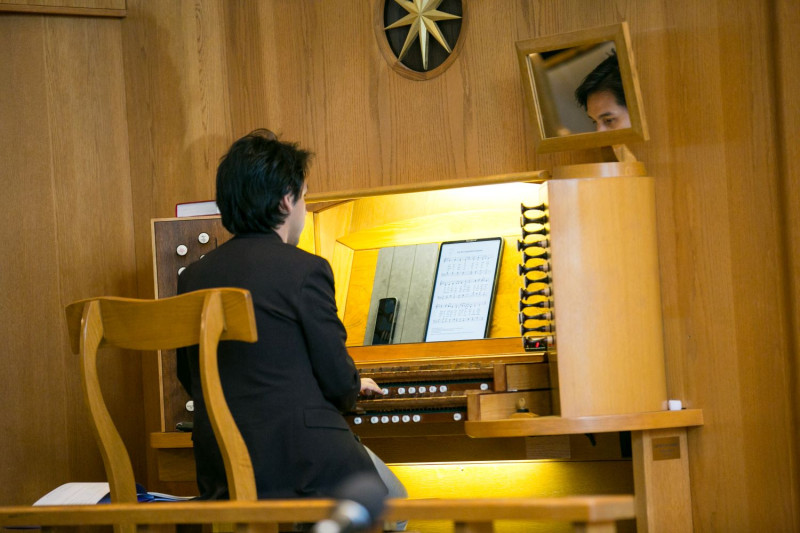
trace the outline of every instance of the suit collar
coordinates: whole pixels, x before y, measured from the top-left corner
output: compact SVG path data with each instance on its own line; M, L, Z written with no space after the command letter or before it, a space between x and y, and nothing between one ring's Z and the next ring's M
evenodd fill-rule
M270 231L265 233L245 233L239 234L234 236L234 239L262 239L272 241L283 242L281 238L278 234L273 231Z

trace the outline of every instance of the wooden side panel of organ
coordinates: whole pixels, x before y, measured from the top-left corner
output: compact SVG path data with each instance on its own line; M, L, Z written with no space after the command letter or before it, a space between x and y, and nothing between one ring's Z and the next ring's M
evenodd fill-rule
M232 237L222 225L220 218L216 217L193 217L166 219L154 219L152 223L155 293L156 298L164 298L177 294L177 284L180 271ZM163 414L162 431L174 431L179 422L192 422L192 412L186 408L190 398L177 380L175 350L160 352L162 404Z
M629 175L617 177L581 177L550 180L542 187L540 201L547 206L549 230L553 312L555 319L555 349L549 353L554 387L554 411L564 417L622 414L665 410L667 401L655 219L654 179L646 176Z
M545 350L549 364L552 399L552 414L568 419L609 415L624 415L664 411L667 403L655 214L654 179L645 176L643 164L635 163L587 164L559 168L540 189L538 199L522 202L522 239L517 246L522 255L518 273L523 277L519 318L524 347ZM519 416L512 408L520 398L509 394L471 393L468 405L469 422L504 420ZM538 430L544 431L549 421L543 421Z

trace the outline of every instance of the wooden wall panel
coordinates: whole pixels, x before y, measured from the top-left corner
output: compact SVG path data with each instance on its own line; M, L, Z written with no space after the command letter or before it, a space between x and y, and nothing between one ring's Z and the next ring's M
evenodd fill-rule
M143 0L128 0L128 15L123 24L123 46L129 138L132 200L135 207L133 215L139 291L141 297L154 297L151 219L174 216L176 203L214 199L216 164L232 140L229 118L222 9L222 1L182 2L154 2ZM159 391L155 381L144 382L145 411L152 415L159 410ZM145 375L155 375L160 367L155 354L147 354L144 365ZM161 429L156 416L148 416L145 421L147 433ZM187 494L185 486L162 486L161 490ZM149 454L148 466L151 479L155 472L155 459Z
M74 300L99 295L136 295L135 265L127 140L127 126L124 111L124 88L119 23L114 21L52 17L45 19L45 59L47 71L47 94L53 166L51 178L53 182L61 307ZM130 447L139 468L143 468L143 414L130 408L141 403L141 382L138 360L130 356L112 360L101 366L101 380L113 385L106 389L111 413L120 423L120 432ZM93 436L84 430L70 437L71 479L97 476L96 467L85 470L87 450L96 450ZM77 357L67 353L66 380L70 388L65 407L72 415L67 419L83 429L85 416L77 373ZM65 320L61 317L54 325L63 326Z
M791 487L797 473L786 467L786 458L792 456L792 413L789 357L790 351L785 294L788 285L783 266L787 251L782 246L781 181L778 177L777 139L770 41L774 28L769 4L738 0L720 3L717 14L720 27L720 89L728 188L729 226L736 350L740 355L737 366L739 389L717 391L717 397L707 403L721 406L733 391L742 407L740 423L745 478L762 480L758 485L746 484L747 518L752 528L780 530L793 521L792 491L777 500L776 495ZM753 260L753 242L758 242L756 277L746 266ZM749 77L748 87L727 81ZM731 11L744 15L730 20ZM730 478L729 471L719 470L720 475ZM759 391L758 401L753 401L753 391ZM705 442L705 449L710 451L711 443ZM744 522L731 522L731 528ZM708 526L718 526L707 519Z
M123 42L133 201L136 206L134 213L139 281L142 294L152 297L153 284L150 219L174 216L176 203L213 199L216 165L232 140L229 117L222 21L221 1L187 2L156 2L129 0L128 5L129 15L124 21Z
M41 6L56 7L75 8L98 9L125 9L125 4L126 0L0 0L0 5L12 7L19 6Z
M9 12L64 15L89 16L112 17L125 17L126 0L0 0L0 12Z
M464 32L465 43L459 60L440 77L424 82L410 80L393 72L379 51L372 20L375 1L359 3L359 9L343 8L348 2L242 2L225 4L232 124L237 136L259 126L272 128L286 139L296 140L316 153L310 176L312 191L327 191L405 183L422 183L436 179L473 177L538 168L530 159L522 139L527 119L514 49L515 36L509 37L507 31L524 13L515 2L472 2L468 8L470 21Z
M783 293L788 307L787 333L789 350L786 362L789 371L786 376L789 382L790 404L794 408L789 422L792 438L792 450L786 459L787 469L797 472L800 453L800 322L800 212L797 208L800 203L800 145L797 140L800 129L800 105L796 96L800 93L800 64L794 59L800 44L800 10L792 0L780 0L773 3L773 50L776 56L771 63L775 86L774 114L778 136L778 164L777 174L780 184L779 196L781 208L782 244L786 254L784 267L789 289ZM795 477L793 486L786 488L792 495L795 529L800 521L800 481Z
M68 394L65 379L68 348L61 323L58 270L55 252L58 248L54 231L56 218L52 177L51 153L45 90L46 74L43 54L44 26L41 19L18 16L0 18L0 46L8 60L0 62L0 94L17 94L13 105L3 107L3 117L0 121L0 159L4 162L1 176L5 191L0 197L0 216L4 227L15 232L14 238L8 239L0 263L0 285L4 293L0 303L0 335L3 339L3 375L0 388L0 400L6 408L0 411L0 427L3 452L0 456L0 500L10 503L31 503L48 490L46 482L56 484L69 478L69 427L62 399ZM29 424L33 416L41 423Z
M736 289L733 285L734 266L731 245L731 223L728 201L729 169L725 156L722 91L720 38L716 5L684 2L681 10L667 15L686 31L665 36L664 53L672 52L682 60L661 65L665 84L671 82L671 98L661 101L661 131L668 133L669 142L657 147L664 152L662 163L655 168L650 164L650 173L661 178L657 185L659 235L669 395L684 401L688 406L704 408L706 426L690 434L690 466L693 485L699 490L693 505L708 507L709 512L696 512L695 521L699 532L714 527L730 530L736 523L747 523L746 483L725 483L725 490L714 490L728 474L744 471L742 409L739 393L742 378L738 366L741 355L736 344L737 325L735 311ZM735 409L715 409L713 405L724 405L725 398ZM718 143L705 143L704 138L719 139ZM657 150L655 145L646 147L647 153ZM703 85L696 83L702 72ZM638 55L638 65L646 62ZM687 117L679 120L664 117Z
M778 186L770 86L769 36L771 22L766 4L742 2L694 3L674 3L665 18L683 31L663 32L660 57L673 57L677 60L659 62L663 83L653 87L643 77L643 86L662 93L663 99L647 98L660 108L647 115L654 118L653 139L641 152L651 174L659 177L657 192L666 347L670 394L691 406L704 408L706 426L689 434L696 529L701 531L764 528L774 530L792 529L792 495L784 491L796 480L796 470L784 467L792 449L788 422L792 411L786 379L789 354L782 296L786 282L779 265L781 255ZM665 132L668 142L657 142ZM647 64L638 52L639 65ZM746 85L733 81L747 79Z
M5 58L0 62L2 94L15 96L0 107L0 159L4 161L2 177L6 192L1 199L5 226L14 232L0 266L4 294L0 320L4 345L4 373L1 390L4 409L0 415L2 438L0 500L9 503L29 503L63 482L78 480L103 480L101 459L89 427L78 376L78 359L68 348L63 307L73 300L102 294L137 295L135 266L120 27L117 20L4 15L0 17L0 38ZM102 378L118 384L106 390L112 414L121 424L121 433L132 450L136 471L144 472L143 412L135 407L141 405L141 376L137 359L109 359L101 368Z

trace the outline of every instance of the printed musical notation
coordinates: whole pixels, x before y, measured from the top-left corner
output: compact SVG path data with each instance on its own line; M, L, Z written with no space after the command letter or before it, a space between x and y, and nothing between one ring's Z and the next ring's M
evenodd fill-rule
M465 340L485 337L494 294L498 266L503 242L502 238L493 238L470 241L446 242L441 246L426 335L426 341Z

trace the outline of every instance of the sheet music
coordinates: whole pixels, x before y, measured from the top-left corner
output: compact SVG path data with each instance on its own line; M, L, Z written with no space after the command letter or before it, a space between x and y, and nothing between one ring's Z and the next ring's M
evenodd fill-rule
M494 238L471 241L442 243L432 297L425 341L467 340L485 338L494 296L495 285L502 246L502 238Z

